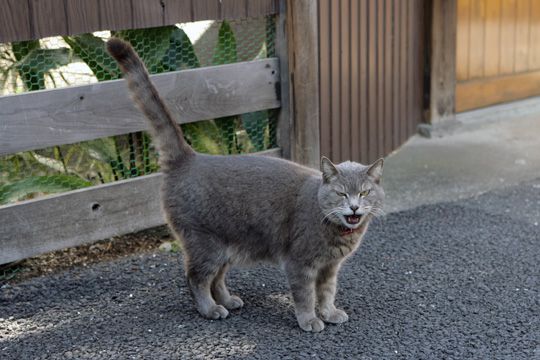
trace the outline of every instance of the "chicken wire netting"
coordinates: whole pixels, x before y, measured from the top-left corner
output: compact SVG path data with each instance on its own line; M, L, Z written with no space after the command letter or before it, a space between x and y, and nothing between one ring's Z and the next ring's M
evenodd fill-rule
M0 44L0 96L39 90L86 84L120 78L121 74L116 63L105 50L105 43L110 36L121 37L131 43L152 74L253 60L275 56L274 46L275 28L274 18L270 17L228 21L203 21L156 28L127 30L113 32L107 31L71 36L55 37L23 42ZM78 143L0 156L0 205L37 197L45 194L56 193L148 174L158 171L158 156L147 133L137 132L128 134ZM186 139L198 152L213 154L235 154L256 152L276 147L276 123L277 115L275 109L191 123L181 125Z

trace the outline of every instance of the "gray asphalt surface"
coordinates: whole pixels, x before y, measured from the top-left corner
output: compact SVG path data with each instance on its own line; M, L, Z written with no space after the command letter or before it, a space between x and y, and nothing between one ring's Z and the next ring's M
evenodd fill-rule
M15 285L2 287L0 291L0 359L81 358L103 359L120 358L170 359L227 358L294 359L301 358L347 359L540 359L540 179L517 187L490 193L469 200L426 206L390 215L373 225L359 251L348 262L341 274L337 303L349 313L350 322L337 326L329 326L320 334L303 333L296 324L291 301L283 274L277 269L267 267L232 272L229 282L231 289L242 297L247 305L223 321L208 321L199 317L193 307L182 276L178 256L158 253L130 257L34 279Z

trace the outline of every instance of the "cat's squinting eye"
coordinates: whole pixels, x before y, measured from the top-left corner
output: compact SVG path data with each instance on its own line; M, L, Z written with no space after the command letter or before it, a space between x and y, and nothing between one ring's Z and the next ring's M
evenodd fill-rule
M370 192L370 190L367 190L363 191L359 193L360 197L364 197L368 195Z
M348 196L347 194L342 192L336 191L337 195L341 196L342 197L348 197Z

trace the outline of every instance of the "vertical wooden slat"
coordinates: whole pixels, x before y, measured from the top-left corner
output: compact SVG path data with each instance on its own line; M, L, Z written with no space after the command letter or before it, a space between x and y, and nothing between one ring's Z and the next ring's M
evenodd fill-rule
M35 0L31 0L32 16L31 22L33 22L34 30L34 35L36 38L40 38L58 34L63 34L68 33L65 4L63 0L51 0L45 1Z
M350 0L339 0L340 20L340 47L341 49L340 54L341 62L340 66L341 88L341 101L340 105L341 111L340 118L341 116L341 159L350 159L351 157L350 151L351 135L350 99L350 79L351 75L350 70Z
M517 3L516 32L515 42L516 42L515 63L514 72L520 72L528 70L529 39L530 33L530 0L519 0Z
M393 16L394 20L393 39L393 49L394 57L393 70L392 72L394 80L393 89L393 105L392 103L394 117L392 126L393 138L393 147L396 148L400 143L400 122L403 118L403 115L400 110L401 88L400 65L402 60L401 47L401 39L400 35L401 25L401 10L402 0L394 0L394 12Z
M355 0L352 0L350 4L350 14L349 18L350 24L350 43L351 47L350 52L351 56L350 65L350 77L351 81L350 96L351 105L350 122L350 135L351 143L349 148L350 150L350 160L361 162L359 127L360 117L359 108L360 104L359 99L360 94L359 87L360 70L359 47L360 43L359 16L359 2Z
M319 21L320 55L320 79L321 83L320 92L320 104L321 122L320 126L321 138L321 154L330 158L333 157L331 146L332 139L331 114L331 53L330 49L331 41L330 18L331 0L319 0Z
M540 1L536 0L531 2L530 15L530 29L529 52L529 62L528 67L530 71L536 70L540 70Z
M28 1L16 0L4 0L0 8L0 42L8 42L20 40L27 40L33 37L32 30L30 24L30 10L28 5Z
M486 0L476 0L471 2L471 15L469 53L469 75L471 79L484 76L485 42L485 5Z
M385 26L384 1L378 1L377 4L377 131L377 152L375 156L377 158L384 154L384 126L385 102L384 93L385 77L391 74L385 74L385 54L384 52L385 48L384 44L385 38Z
M193 21L193 17L192 0L163 0L164 8L164 24L172 24L184 22L189 22Z
M99 20L99 0L66 0L66 7L69 31L72 34L88 33L88 29L99 29L100 25Z
M485 38L485 51L484 72L485 76L495 76L499 74L500 58L499 54L500 52L500 32L501 26L500 22L501 16L501 0L489 0L486 4Z
M368 130L369 114L369 80L369 41L368 34L369 24L368 17L369 13L368 4L368 0L360 0L360 16L359 20L360 30L360 102L360 112L359 137L361 156L361 161L366 164L369 160L369 134Z
M276 136L277 144L280 148L282 157L288 159L293 159L293 147L295 136L294 132L293 103L294 105L293 93L291 86L291 75L289 69L292 55L288 49L289 44L288 40L289 28L290 24L287 20L287 2L283 0L278 3L278 14L275 20L276 29L275 38L275 56L279 59L280 81L279 87L281 104L278 115ZM323 122L321 116L321 123Z
M418 11L415 11L415 7L417 0L409 0L408 13L408 47L407 45L408 53L407 60L408 70L407 68L408 78L407 82L408 86L407 93L408 102L407 107L408 120L407 125L408 125L406 138L408 138L415 132L417 120L416 118L415 101L416 90L422 85L415 82L415 71L416 63L422 60L418 57L417 48L417 32L415 28L418 24L418 20L416 17Z
M137 28L156 27L164 25L164 17L163 8L160 0L132 0L133 14L133 26Z
M368 121L368 134L367 134L369 146L368 155L369 161L370 161L377 156L377 109L377 101L378 97L377 90L377 11L377 2L369 1L368 4L368 19L369 27L368 32L369 36L368 41L368 51L369 55L368 64L368 82L369 86L368 93L368 106L369 110Z
M402 116L400 120L399 138L400 144L407 139L407 124L409 115L407 112L407 58L408 54L407 47L407 36L408 38L407 29L408 24L407 17L408 11L407 0L403 1L402 2L400 10L400 67L399 73L400 81L400 113Z
M389 153L392 149L392 131L393 109L392 105L393 101L392 96L394 74L393 73L393 50L392 46L393 34L393 0L385 0L385 36L384 43L385 59L384 70L385 74L384 91L384 154Z
M341 96L340 57L340 27L339 29L340 20L339 1L331 1L330 15L331 37L331 88L331 101L332 113L331 117L332 127L332 161L340 161L341 159L341 120L340 102Z
M133 18L131 0L100 0L101 9L100 14L100 22L102 30L116 30L133 28L132 20Z
M275 10L276 5L274 0L248 0L247 3L248 7L247 8L247 16L252 17L258 17L267 15L275 13L276 9Z
M456 71L457 81L463 81L469 79L469 53L470 43L469 45L470 37L470 17L471 1L475 0L457 0L457 26Z
M222 15L223 19L231 19L246 18L247 14L248 0L222 0L221 9L222 7Z
M193 15L194 21L213 19L221 19L221 5L219 0L192 0Z
M509 74L513 72L514 68L515 51L516 47L515 39L516 29L516 9L518 0L502 0L501 17L500 47L500 75ZM460 49L458 44L458 50Z

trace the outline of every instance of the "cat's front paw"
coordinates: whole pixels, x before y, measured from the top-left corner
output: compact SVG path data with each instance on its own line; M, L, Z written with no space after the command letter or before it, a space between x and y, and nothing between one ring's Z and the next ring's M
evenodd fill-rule
M225 319L229 314L228 310L223 306L221 305L215 305L204 311L200 311L201 315L209 319L215 320L220 319Z
M227 300L222 303L228 310L233 310L241 308L244 306L244 303L240 297L233 295L231 295Z
M299 326L305 331L312 332L319 332L323 330L325 326L323 321L316 317L312 317L314 318L305 319L305 320L298 319Z
M336 324L344 323L345 322L349 320L348 316L345 311L344 311L340 309L335 308L331 309L327 309L321 310L320 314L322 318L325 322Z

